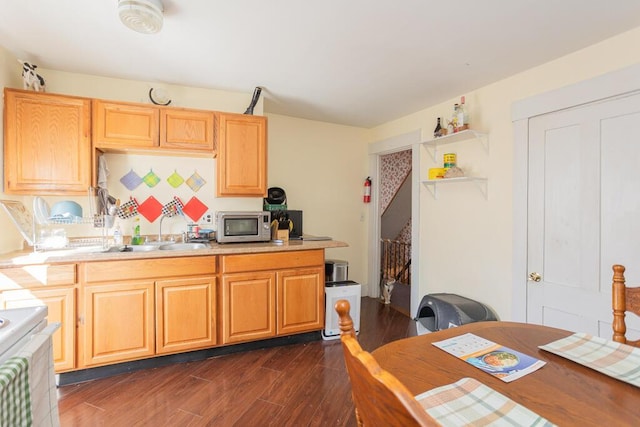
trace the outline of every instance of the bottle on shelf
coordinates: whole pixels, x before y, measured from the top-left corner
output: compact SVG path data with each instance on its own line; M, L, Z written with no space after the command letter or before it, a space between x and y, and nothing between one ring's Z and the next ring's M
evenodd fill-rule
M434 130L434 138L438 138L438 137L442 136L442 132L441 119L439 116L437 119L437 124Z
M457 104L454 104L454 108L451 119L450 124L452 125L453 131L454 132L458 132L458 114L459 104L455 103Z
M457 127L457 131L468 129L469 126L468 117L465 106L465 97L462 95L460 104L456 104L458 105L456 116Z

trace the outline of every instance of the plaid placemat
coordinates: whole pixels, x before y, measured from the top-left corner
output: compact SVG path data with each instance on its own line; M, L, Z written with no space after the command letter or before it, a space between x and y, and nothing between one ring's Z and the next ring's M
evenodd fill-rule
M552 426L555 425L530 410L474 379L470 378L463 378L455 383L436 388L416 396L417 401L425 408L427 413L443 426L528 426Z
M129 172L120 178L120 181L128 190L132 191L136 188L141 184L142 184L143 180L132 168Z
M206 184L206 180L199 175L197 171L193 171L195 172L186 180L186 184L193 190L191 191L197 192L200 188Z
M27 358L23 357L11 357L0 366L0 426L28 426L32 425L32 412L30 392L28 372L29 368Z
M155 174L151 168L150 170L142 179L145 184L150 188L152 188L156 186L161 180L159 176Z
M166 180L173 188L177 188L178 187L184 183L184 178L180 175L178 173L175 169L174 173L169 176Z
M584 333L576 333L570 336L539 347L540 348L595 370L609 376L640 388L640 348L638 348L599 337Z

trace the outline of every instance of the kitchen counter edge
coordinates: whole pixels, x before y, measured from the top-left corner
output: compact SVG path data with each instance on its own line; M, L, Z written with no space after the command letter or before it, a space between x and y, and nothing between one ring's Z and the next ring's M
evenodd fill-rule
M4 254L0 254L0 269L28 265L119 260L166 258L201 256L283 252L348 247L347 243L334 240L324 241L291 241L278 244L272 242L256 243L235 243L225 244L211 243L210 248L194 250L157 250L146 252L89 252L59 251L38 252L28 251L17 251Z

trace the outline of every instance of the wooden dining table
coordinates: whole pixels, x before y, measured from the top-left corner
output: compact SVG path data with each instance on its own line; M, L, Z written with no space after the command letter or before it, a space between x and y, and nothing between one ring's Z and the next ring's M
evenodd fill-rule
M574 334L569 331L539 325L511 322L495 321L472 323L440 331L394 341L376 349L372 354L381 366L397 378L415 395L437 387L455 382L465 377L474 378L531 410L560 426L640 426L640 388L608 376L537 347ZM507 383L436 347L432 343L466 333L470 333L547 362L542 368L514 381Z

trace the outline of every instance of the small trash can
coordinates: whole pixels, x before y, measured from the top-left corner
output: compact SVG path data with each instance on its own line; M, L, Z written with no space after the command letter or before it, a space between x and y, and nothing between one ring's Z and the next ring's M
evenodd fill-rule
M479 302L459 295L446 293L435 293L424 296L419 305L416 319L416 326L418 335L450 328L463 325L469 323L481 321L496 321L497 317L494 311L485 305Z
M337 282L344 281L348 280L348 262L343 260L329 259L325 259L325 282Z

